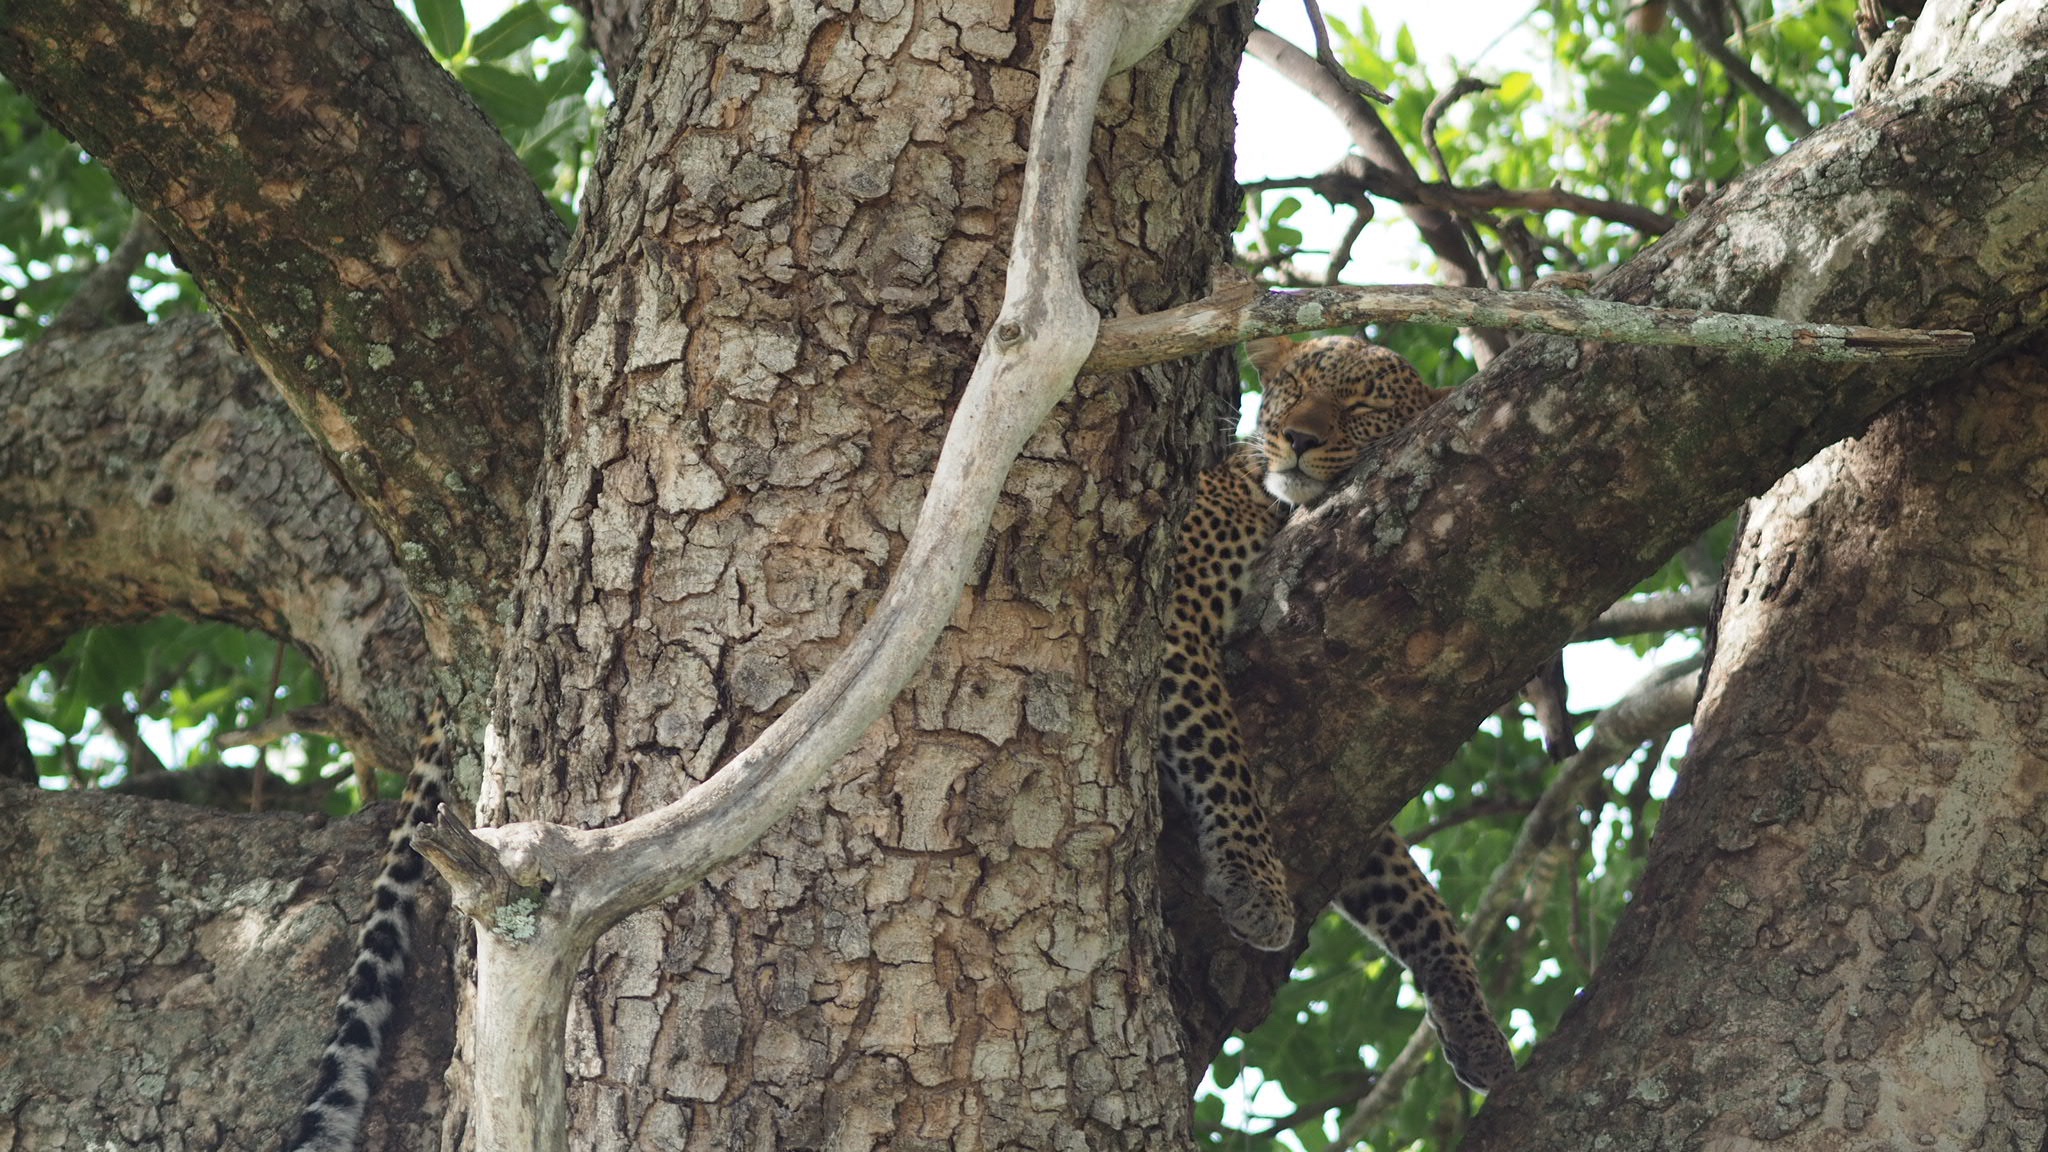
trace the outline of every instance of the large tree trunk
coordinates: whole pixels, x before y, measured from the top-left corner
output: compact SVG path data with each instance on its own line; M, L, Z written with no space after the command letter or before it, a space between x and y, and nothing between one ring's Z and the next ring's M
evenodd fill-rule
M654 12L647 42L666 48L622 93L616 132L564 274L557 362L566 395L535 504L535 548L500 680L501 747L479 818L607 825L672 800L716 769L807 687L861 624L913 525L953 401L996 310L1043 28L1000 6L959 6L942 26L907 8L830 20L799 4L784 21L731 25L700 6ZM1033 440L1012 478L978 577L924 674L796 815L702 888L605 936L571 1011L572 1124L577 1148L1139 1147L1185 1138L1190 1077L1160 972L1164 943L1152 866L1159 816L1146 729L1131 721L1151 700L1157 581L1170 543L1158 490L1163 444L1219 440L1220 420L1193 414L1235 382L1226 360L1212 357L1134 376L1087 379ZM1236 209L1227 178L1231 82L1242 34L1226 9L1193 24L1106 94L1083 242L1086 287L1097 307L1154 310L1203 292Z
M1468 1148L1585 1147L1596 1137L1616 1152L1681 1147L2038 1149L2048 1128L2048 737L2041 705L2048 669L2048 367L2039 357L2009 360L1974 380L1894 408L1862 437L1830 448L1753 504L1726 582L1721 622L1681 786L1659 828L1645 881L1607 952L1605 973L1525 1071L1479 1115Z

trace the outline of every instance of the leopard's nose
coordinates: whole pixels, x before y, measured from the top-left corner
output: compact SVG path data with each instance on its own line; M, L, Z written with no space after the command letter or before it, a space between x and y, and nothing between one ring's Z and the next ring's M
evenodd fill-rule
M1290 429L1283 432L1283 437L1296 455L1300 456L1325 443L1324 438L1304 431Z

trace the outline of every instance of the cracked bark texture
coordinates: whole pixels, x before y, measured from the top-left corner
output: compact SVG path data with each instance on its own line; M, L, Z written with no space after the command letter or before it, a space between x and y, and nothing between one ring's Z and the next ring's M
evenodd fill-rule
M557 350L565 401L535 504L535 539L500 688L502 767L482 797L481 818L606 824L674 799L743 746L822 669L861 624L914 521L948 416L998 302L1043 29L1002 6L954 5L949 17L847 4L741 21L723 6L657 5L565 269ZM1186 1138L1188 1068L1159 972L1164 945L1148 875L1159 823L1149 740L1131 714L1149 705L1156 592L1166 546L1162 443L1217 442L1223 421L1190 417L1191 383L1234 394L1233 376L1216 356L1131 376L1085 380L1025 450L998 512L981 572L929 666L815 800L702 889L618 927L600 943L571 1013L571 1115L580 1148L1120 1148ZM1095 140L1096 194L1084 226L1084 281L1098 306L1152 310L1201 293L1236 208L1227 186L1230 81L1242 34L1226 11L1202 19L1108 89Z
M129 198L147 212L244 350L261 363L352 490L393 542L441 657L477 670L489 668L524 524L524 503L541 441L542 375L552 272L565 232L507 145L391 6L338 0L140 5L19 0L0 23L0 69L49 119L106 166Z
M50 793L0 780L0 1022L0 1146L10 1149L147 1148L171 1152L272 1152L282 1140L284 1118L311 1079L310 1058L331 1022L337 979L353 956L355 928L391 814L390 804L336 824L292 814L234 816L101 794ZM410 995L365 1146L371 1152L399 1152L432 1147L454 1022L448 997ZM439 888L429 888L417 956L419 988L447 988L452 929Z
M1601 1145L1609 1149L1742 1148L1847 1152L1914 1147L2037 1150L2048 1132L2048 738L2041 707L2048 668L2048 369L2036 351L1890 411L1863 436L1828 449L1753 504L1729 576L1717 644L1685 773L1658 832L1644 882L1610 947L1602 976L1526 1070L1479 1114L1468 1149Z
M50 337L0 360L0 489L0 681L8 684L87 625L146 619L164 613L221 620L293 641L318 667L331 700L360 717L351 738L365 755L401 771L411 758L410 732L432 691L425 669L426 641L387 541L333 474L257 364L239 355L210 318L189 317L76 337Z

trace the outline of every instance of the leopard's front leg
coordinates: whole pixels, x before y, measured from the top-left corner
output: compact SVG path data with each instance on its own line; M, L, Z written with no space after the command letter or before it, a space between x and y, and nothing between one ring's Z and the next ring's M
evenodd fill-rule
M1162 665L1159 761L1167 779L1195 821L1206 889L1234 934L1255 947L1271 951L1286 948L1293 940L1295 917L1284 868L1275 853L1267 819L1243 750L1236 721L1220 676L1214 639L1194 630L1169 629L1167 655Z

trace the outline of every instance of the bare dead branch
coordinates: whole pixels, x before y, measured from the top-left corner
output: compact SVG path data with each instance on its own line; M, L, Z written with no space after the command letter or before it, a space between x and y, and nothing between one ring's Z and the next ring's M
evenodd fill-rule
M1709 586L1624 600L1616 603L1574 636L1574 642L1603 639L1705 626L1710 616L1718 588Z
M1349 156L1330 171L1315 176L1275 178L1250 182L1242 186L1247 193L1287 189L1308 189L1334 204L1357 204L1367 193L1408 205L1423 205L1456 214L1500 207L1540 212L1559 210L1625 225L1648 235L1662 235L1676 226L1676 218L1638 205L1570 192L1556 185L1541 189L1507 189L1495 183L1464 189L1441 183L1407 183L1361 156Z
M1175 359L1259 337L1371 322L1423 322L1511 329L1617 343L1743 349L1766 356L1848 361L1956 356L1968 351L1975 341L1971 333L1803 323L1759 316L1645 307L1547 292L1502 292L1420 285L1359 287L1343 286L1216 296L1154 314L1105 321L1083 371L1102 374Z
M1422 191L1423 202L1450 208L1469 209L1513 208L1535 211L1561 210L1580 215L1624 224L1648 235L1663 235L1676 226L1677 220L1667 215L1638 205L1570 192L1556 185L1542 189L1508 189L1495 184L1466 188L1426 185Z

